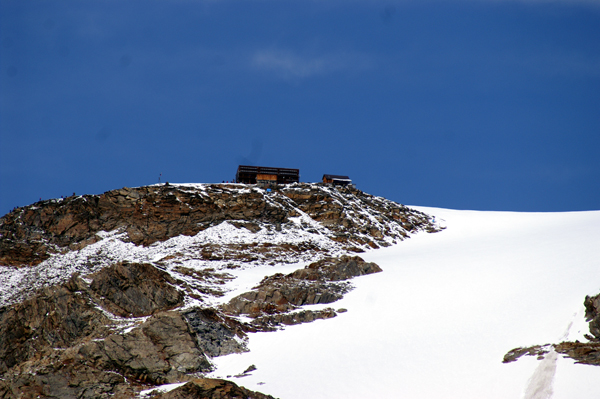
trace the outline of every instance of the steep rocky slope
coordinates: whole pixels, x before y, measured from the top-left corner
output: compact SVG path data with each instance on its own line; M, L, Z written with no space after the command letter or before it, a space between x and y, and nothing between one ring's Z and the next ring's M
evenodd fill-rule
M161 185L115 190L99 195L87 195L40 202L11 212L0 219L0 397L137 397L143 390L169 383L188 383L168 393L155 393L164 398L211 397L268 397L226 381L203 378L204 373L213 369L211 358L246 350L247 334L258 331L271 331L293 324L333 317L339 312L328 306L353 288L351 278L382 271L376 264L365 262L355 254L396 243L419 231L434 232L441 230L428 215L352 188L336 188L313 184L295 184L268 192L253 186L227 184ZM242 281L241 270L255 269L256 281ZM307 304L323 306L304 309Z

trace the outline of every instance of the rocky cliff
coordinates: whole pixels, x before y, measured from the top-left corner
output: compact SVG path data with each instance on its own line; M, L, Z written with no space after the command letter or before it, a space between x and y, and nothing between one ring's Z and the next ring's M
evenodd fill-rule
M400 242L416 232L435 232L440 230L428 215L352 188L336 188L315 184L294 184L268 192L253 186L230 184L164 185L115 190L99 195L85 195L41 202L15 210L0 219L0 398L56 397L67 398L136 397L166 383L183 383L180 387L169 392L156 391L149 396L169 398L265 398L270 397L241 387L232 382L205 378L205 373L213 369L212 358L246 350L247 336L258 331L272 331L294 324L335 317L339 311L329 306L353 288L351 278L382 271L376 264L366 262L356 254ZM240 271L254 267L264 273L262 280L240 284ZM279 272L285 265L296 265L296 272ZM304 305L324 305L308 310Z

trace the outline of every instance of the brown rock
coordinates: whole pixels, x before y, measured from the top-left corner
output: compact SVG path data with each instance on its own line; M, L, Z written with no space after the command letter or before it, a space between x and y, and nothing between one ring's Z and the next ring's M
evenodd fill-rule
M339 258L328 258L314 263L287 275L279 273L267 277L252 291L247 292L233 298L226 304L222 306L224 312L235 315L246 314L253 318L291 311L302 305L331 303L339 299L353 287L345 281L353 277L382 271L375 263L369 263L358 257L343 256ZM291 324L297 324L291 319L286 319Z
M31 372L26 372L16 375L9 373L0 380L0 398L48 398L77 399L81 398L90 399L119 397L124 398L135 398L135 392L122 376L114 372L98 370L78 363L66 363L59 362Z
M287 325L293 325L311 322L318 319L326 319L336 317L337 313L331 308L327 308L319 311L303 310L293 312L285 313L263 315L256 318L252 321L252 326L259 331L275 331L280 324Z
M537 345L523 348L516 348L508 352L504 357L503 362L506 363L514 361L525 355L532 356L537 356L541 359L548 352L550 347L553 347L557 352L574 359L576 363L586 364L600 366L600 294L593 297L585 296L584 305L586 309L586 318L589 323L590 332L594 335L585 334L585 337L592 342L562 342L558 344Z
M592 297L588 296L585 297L584 304L586 311L586 319L589 323L589 331L596 339L600 339L600 294Z
M114 334L101 341L93 341L81 347L78 354L91 365L102 370L114 370L134 380L145 383L161 384L175 382L184 375L188 373L211 370L211 365L198 347L183 317L178 312L162 312L154 315L140 326L125 334Z
M110 322L99 309L95 308L88 300L87 296L78 290L83 284L75 275L68 284L43 289L35 296L11 307L0 309L0 372L4 372L9 368L17 364L37 356L42 356L45 352L54 348L65 348L73 345L81 339L90 337L96 338L107 334Z
M600 342L563 342L557 345L554 345L556 351L569 357L575 360L576 363L586 364L600 366Z
M168 310L183 304L184 294L172 286L176 283L169 274L149 264L143 264L122 262L100 270L94 275L90 288L93 293L102 298L102 305L112 313L124 317L136 317L147 316L158 310Z
M204 378L191 381L181 387L166 393L154 397L158 399L226 399L230 398L249 399L274 399L272 396L249 390L243 387L241 387L230 381L218 379L209 379Z
M298 270L288 275L294 278L313 281L317 280L334 281L347 280L357 276L380 272L383 270L377 264L366 262L358 256L343 256L339 258L327 258L309 265L303 269Z

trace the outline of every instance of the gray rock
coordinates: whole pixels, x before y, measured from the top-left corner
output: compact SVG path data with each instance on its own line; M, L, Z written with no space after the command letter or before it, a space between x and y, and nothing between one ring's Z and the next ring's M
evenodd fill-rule
M239 353L247 351L246 346L242 343L246 336L244 332L244 328L239 322L220 314L214 309L206 308L208 309L195 309L184 314L189 324L191 329L196 334L198 347L207 355L211 357L223 356L232 353Z

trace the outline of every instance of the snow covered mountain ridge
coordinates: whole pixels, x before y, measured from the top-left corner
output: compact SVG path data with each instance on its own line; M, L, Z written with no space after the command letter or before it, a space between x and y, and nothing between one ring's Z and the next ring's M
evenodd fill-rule
M227 184L172 184L114 190L100 195L78 196L41 202L15 210L0 219L0 398L127 398L140 397L171 398L320 398L405 397L424 398L597 398L600 390L600 364L600 267L600 211L551 213L481 212L405 206L352 189L310 184L284 186L269 192L254 186Z
M113 190L100 195L86 195L43 201L15 210L0 218L0 265L15 267L1 269L0 282L11 289L2 291L0 306L11 303L12 297L23 298L17 291L41 284L65 281L74 271L84 275L120 261L148 262L164 268L185 263L193 268L206 267L231 269L250 265L299 263L389 246L419 231L435 232L441 230L432 217L380 197L372 196L352 188L336 188L315 184L294 184L271 192L241 184L172 184Z
M186 389L206 391L216 395L240 388L226 381L201 379L202 374L213 369L210 358L246 350L247 332L270 331L287 325L334 317L338 311L328 306L352 289L351 277L382 271L376 264L363 261L357 254L398 243L416 232L437 232L443 230L432 217L424 213L350 187L332 187L319 184L294 184L270 191L241 184L166 184L110 191L100 195L87 195L44 201L12 211L0 220L0 370L6 376L0 383L0 392L11 398L43 391L45 397L102 397L117 394L127 397L138 396L141 389L161 384L194 380ZM249 397L267 397L250 391L241 393Z

